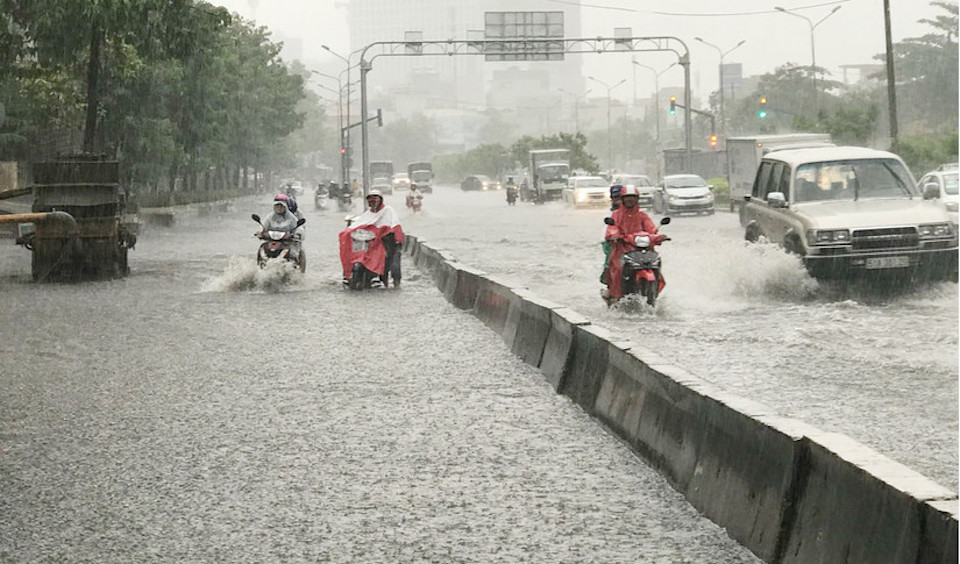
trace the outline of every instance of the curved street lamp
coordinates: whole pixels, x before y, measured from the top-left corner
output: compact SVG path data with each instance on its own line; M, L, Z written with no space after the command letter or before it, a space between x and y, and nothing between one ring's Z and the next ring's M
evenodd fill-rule
M613 85L612 86L592 76L588 76L587 78L603 86L607 89L607 146L608 160L607 164L609 169L613 170L612 151L612 137L611 114L611 91L615 88L625 83L627 79L625 78Z
M814 29L831 16L837 12L843 6L836 6L825 16L815 23L809 18L801 14L784 8L780 6L775 6L775 10L786 14L795 16L804 19L808 24L810 28L811 60L811 64L813 77L814 92L815 100L817 96L817 74L815 54L815 44Z
M726 140L725 129L725 116L724 103L725 93L723 71L723 62L726 55L743 45L747 40L742 40L732 47L724 51L716 45L706 41L699 37L693 38L702 43L715 49L719 54L719 88L720 94L719 107L721 136Z

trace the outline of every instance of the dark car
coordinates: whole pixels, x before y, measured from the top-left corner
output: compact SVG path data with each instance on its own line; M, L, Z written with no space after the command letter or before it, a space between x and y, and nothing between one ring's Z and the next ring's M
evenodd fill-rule
M482 191L494 190L499 189L499 184L488 177L484 175L472 175L465 178L461 183L461 189L465 191L471 190Z

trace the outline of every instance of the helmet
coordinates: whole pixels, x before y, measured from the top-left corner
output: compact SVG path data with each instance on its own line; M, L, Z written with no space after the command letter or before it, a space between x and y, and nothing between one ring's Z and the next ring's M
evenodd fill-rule
M622 197L632 196L639 197L639 192L636 186L628 185L629 186L624 186L619 195Z
M284 194L277 194L274 199L274 202L280 201L284 203L285 204L287 204L288 200L288 196Z
M368 199L372 197L379 197L383 200L383 196L380 190L374 189L369 191L366 197Z
M615 184L610 187L610 198L612 199L621 196L622 191L624 186L620 184Z

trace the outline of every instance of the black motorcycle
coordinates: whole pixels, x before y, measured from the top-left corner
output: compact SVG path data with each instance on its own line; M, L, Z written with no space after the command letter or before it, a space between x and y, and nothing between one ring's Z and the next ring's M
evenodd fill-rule
M508 185L506 188L506 200L509 205L515 205L518 197L518 188L514 185Z

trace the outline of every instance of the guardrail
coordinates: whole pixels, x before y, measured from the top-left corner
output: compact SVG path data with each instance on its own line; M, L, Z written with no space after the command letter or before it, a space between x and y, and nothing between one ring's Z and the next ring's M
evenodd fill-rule
M561 305L538 298L528 291L458 263L448 252L408 235L403 248L420 270L430 274L446 299L458 308L470 312L499 335L517 356L540 371L552 386L622 438L697 508L765 562L780 564L840 563L956 563L958 558L958 495L904 466L841 434L824 432L801 421L782 416L763 404L737 397L629 341L625 341Z

